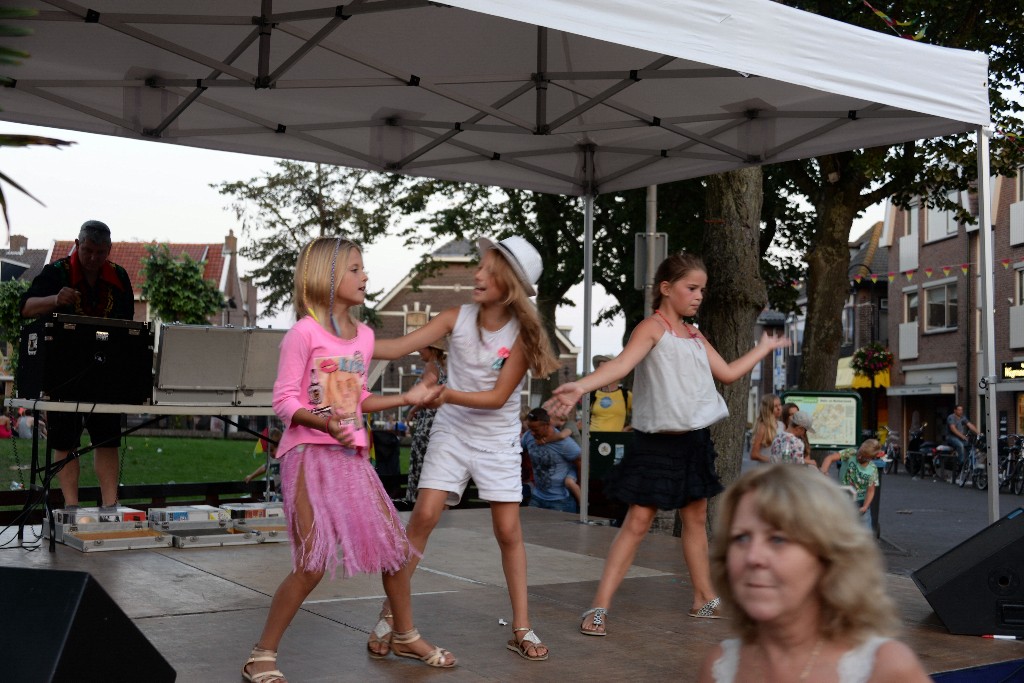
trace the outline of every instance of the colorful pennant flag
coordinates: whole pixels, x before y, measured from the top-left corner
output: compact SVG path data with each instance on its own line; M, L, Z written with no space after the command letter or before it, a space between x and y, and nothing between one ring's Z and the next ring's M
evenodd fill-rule
M1001 260L1002 266L1003 264L1004 269L1007 269L1009 265L1011 260L1009 258L1005 258Z
M890 283L894 281L896 274L897 273L892 272L888 272L887 275L888 280Z
M967 275L969 271L970 265L969 263L963 263L960 267L961 271L963 275Z
M942 269L944 276L949 276L950 273L952 269L951 266L945 265L947 266L942 266Z
M869 276L873 284L878 282L878 275L873 273Z
M908 270L904 272L904 274L908 281L912 281L915 271L913 270Z
M924 270L926 277L931 278L933 273L933 268L929 267L928 267L924 269Z

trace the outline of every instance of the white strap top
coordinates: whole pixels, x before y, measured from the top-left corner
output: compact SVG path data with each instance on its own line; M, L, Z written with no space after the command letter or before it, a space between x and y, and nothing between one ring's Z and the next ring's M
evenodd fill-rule
M856 647L843 654L837 665L838 683L867 683L872 673L878 648L890 639L873 635ZM741 643L740 639L730 639L721 642L722 656L712 665L712 675L715 683L734 683L739 662Z

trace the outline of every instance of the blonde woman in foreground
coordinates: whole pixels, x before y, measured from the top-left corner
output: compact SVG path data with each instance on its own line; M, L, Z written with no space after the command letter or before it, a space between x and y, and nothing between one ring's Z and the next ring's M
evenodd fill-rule
M886 592L882 556L867 529L860 523L847 495L833 482L811 469L781 464L761 467L742 475L723 495L711 547L711 572L725 611L738 636L715 646L704 661L699 678L700 683L729 683L733 681L844 683L925 683L931 680L912 651L904 644L891 638L899 624L893 602Z

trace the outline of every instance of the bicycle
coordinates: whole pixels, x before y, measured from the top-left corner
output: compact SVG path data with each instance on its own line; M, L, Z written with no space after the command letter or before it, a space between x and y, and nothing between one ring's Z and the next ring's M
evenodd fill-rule
M886 474L897 474L901 460L905 470L907 466L906 462L903 458L899 441L899 434L894 431L889 431L886 436L886 440L882 446L882 450L883 458L886 462L884 470Z
M976 488L982 491L986 490L988 485L988 477L985 467L979 462L978 453L986 450L985 439L983 435L976 437L972 432L969 436L966 447L965 457L954 480L959 487L963 488L969 479Z
M1006 486L1008 490L1019 496L1024 490L1024 452L1024 437L1016 434L1010 434L1005 437L1006 444L1005 448L1001 449L998 468L1000 488ZM1000 437L1001 442L1004 437Z

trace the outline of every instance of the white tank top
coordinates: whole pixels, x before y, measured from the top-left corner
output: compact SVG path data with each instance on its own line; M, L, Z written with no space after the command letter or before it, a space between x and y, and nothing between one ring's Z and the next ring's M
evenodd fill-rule
M838 683L867 683L872 673L878 648L890 639L874 636L843 654L837 664ZM739 661L741 641L737 639L721 641L722 655L712 666L712 675L715 683L734 683Z
M493 389L501 370L501 357L511 350L519 334L519 322L514 317L499 330L492 332L479 328L477 322L479 307L477 303L461 306L448 344L447 387L462 392L479 392ZM442 405L435 417L431 433L445 432L480 450L499 452L519 450L521 393L525 380L525 375L503 406L496 410L471 408L449 404Z
M633 416L632 423L634 428L644 432L691 431L707 427L729 416L727 406L715 387L704 343L698 338L677 337L666 329L653 348L636 367L634 378Z

